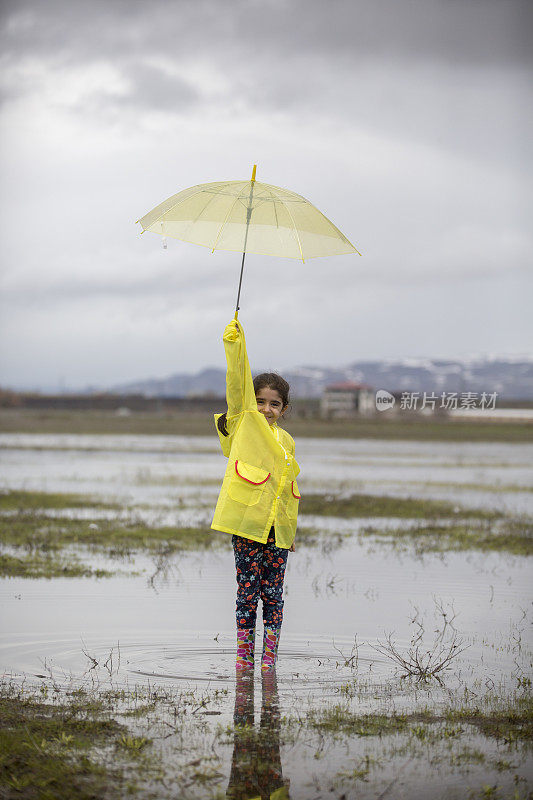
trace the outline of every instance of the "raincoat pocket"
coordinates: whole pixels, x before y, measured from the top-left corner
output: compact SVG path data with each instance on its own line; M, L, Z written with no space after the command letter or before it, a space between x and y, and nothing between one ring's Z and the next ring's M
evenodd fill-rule
M246 463L237 459L234 465L234 470L228 486L228 494L233 500L246 505L253 505L258 502L263 492L266 483L270 477L271 473L266 470Z
M298 514L300 496L298 487L295 480L291 482L290 493L287 505L287 515L292 518L296 518Z

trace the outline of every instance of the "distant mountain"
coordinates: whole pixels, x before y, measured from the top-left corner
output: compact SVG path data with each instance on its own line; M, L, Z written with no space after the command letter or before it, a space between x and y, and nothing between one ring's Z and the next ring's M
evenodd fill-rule
M123 394L142 394L149 397L181 397L207 395L225 396L225 371L217 368L207 368L196 374L186 373L178 373L163 379L149 379L121 384L111 387L110 391Z
M495 357L464 361L420 359L406 359L395 361L359 361L342 368L306 366L285 370L282 375L290 382L293 398L319 397L326 385L339 381L352 381L370 384L376 389L385 389L391 392L407 391L412 392L497 392L500 399L533 399L533 360ZM110 390L117 393L137 393L154 397L221 396L225 395L225 371L217 368L207 368L195 374L179 373L163 379L150 379L114 386Z

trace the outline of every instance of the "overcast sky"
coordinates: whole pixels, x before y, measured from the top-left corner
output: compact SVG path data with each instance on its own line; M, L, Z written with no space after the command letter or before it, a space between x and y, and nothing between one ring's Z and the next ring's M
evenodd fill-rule
M165 198L189 186L207 181L248 179L256 162L258 180L289 188L311 200L363 253L305 262L249 255L246 262L240 312L253 368L283 369L304 364L343 365L356 360L525 354L533 350L532 278L531 113L532 3L527 0L174 0L82 2L75 0L1 2L2 338L1 385L22 387L103 385L224 365L221 331L234 312L240 256L170 240L166 251L159 236L140 232L135 221Z

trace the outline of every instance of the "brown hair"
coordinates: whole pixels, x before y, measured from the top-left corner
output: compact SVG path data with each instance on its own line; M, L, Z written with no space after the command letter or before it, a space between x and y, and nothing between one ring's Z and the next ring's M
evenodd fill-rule
M290 387L287 381L282 378L279 374L270 372L257 375L253 380L254 390L256 395L262 388L270 388L278 392L281 398L283 408L289 405L290 401L289 395ZM227 413L223 413L219 418L217 422L218 430L225 436L229 435L226 425Z

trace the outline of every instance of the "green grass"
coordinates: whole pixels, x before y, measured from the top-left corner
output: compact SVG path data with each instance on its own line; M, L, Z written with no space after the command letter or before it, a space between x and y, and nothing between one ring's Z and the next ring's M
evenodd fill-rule
M4 547L0 555L0 576L7 577L39 578L106 577L116 574L118 570L96 569L81 560L71 548L80 546L112 558L123 559L138 551L165 556L179 552L230 546L229 536L205 528L149 527L132 520L114 519L108 520L74 519L49 515L47 511L74 507L78 508L121 509L119 505L100 502L84 495L19 491L9 491L0 494L0 510L13 513L0 514L0 545Z
M410 760L434 779L437 772L445 783L461 768L497 769L501 774L526 768L533 744L533 702L531 696L473 698L469 704L418 708L402 713L382 711L360 714L347 703L323 706L318 695L316 706L305 710L300 702L272 706L269 716L253 725L211 725L208 711L233 708L234 692L226 689L209 692L165 686L86 688L62 691L47 682L34 689L0 681L0 797L10 800L59 800L128 797L163 798L226 797L232 750L234 767L238 762L241 781L250 778L259 786L264 769L267 775L282 746L281 763L285 769L287 751L297 758L308 753L326 759L324 771L329 785L322 794L331 793L330 764L342 766L335 779L344 782L365 781L383 767L397 769ZM303 768L314 770L314 762L306 761Z
M290 420L284 425L293 437L340 438L362 438L392 440L446 441L469 441L520 442L533 441L533 424L526 422L492 422L422 418L386 419L378 417L366 419L328 421L319 419L305 420Z
M300 502L300 513L349 518L374 517L393 517L417 519L438 518L476 518L493 519L503 516L498 512L464 508L448 502L421 499L417 498L399 498L395 497L365 494L354 494L345 498L323 493L304 494Z
M447 722L467 724L473 726L485 736L508 742L519 741L533 742L533 699L530 695L516 699L513 704L506 708L501 708L487 712L476 706L456 709L451 708L445 712L443 718Z
M220 759L212 750L213 737L206 719L198 709L205 706L211 708L228 700L228 690L201 691L169 686L146 685L102 687L95 683L63 690L48 681L34 686L3 680L0 684L0 796L3 800L102 800L114 798L141 797L145 800L196 798L198 782L203 781L209 786L225 777L215 765L221 766ZM223 797L214 789L210 797Z
M0 510L58 509L73 508L92 508L118 510L123 507L116 503L101 502L97 499L83 495L66 493L53 493L33 491L11 490L0 492Z
M35 512L23 512L7 517L0 516L0 542L6 545L44 551L57 551L69 545L84 545L94 551L98 551L113 556L123 556L138 550L161 553L162 549L169 554L174 552L186 550L200 550L219 546L223 543L229 544L230 537L206 527L149 527L125 520L81 520L50 517L43 513Z
M95 569L82 563L71 554L68 558L59 556L55 553L42 554L33 552L29 553L12 554L0 553L0 576L5 577L44 578L48 579L62 577L68 578L77 577L108 577L115 573L102 569Z
M88 508L93 504L90 498L76 495L21 492L7 492L0 497L4 513L15 509L15 513L0 514L0 546L4 547L0 555L0 576L35 578L75 577L107 577L117 572L96 568L84 563L72 549L79 546L115 559L125 559L133 553L141 551L160 556L169 556L181 551L195 551L216 548L230 547L230 537L206 527L149 527L134 520L114 519L74 519L49 515L47 511L74 506ZM112 507L105 504L95 503L95 508ZM68 554L63 551L70 547Z
M533 493L533 486L519 484L487 483L476 483L462 482L462 483L438 481L426 481L422 482L414 481L402 481L402 485L412 484L426 488L441 488L465 491L473 490L474 491L480 491L496 493L504 492L509 493Z
M522 556L533 556L533 522L525 519L507 519L494 531L488 523L476 524L453 524L449 526L434 524L397 528L381 529L371 526L362 528L359 532L360 536L370 536L375 540L398 547L411 547L419 554L433 552L459 552L468 551L499 552Z
M307 713L305 720L306 726L325 734L347 733L351 736L380 736L405 731L409 721L406 715L367 714L363 715L357 714L341 706L336 705L322 709L313 709Z
M422 417L386 418L382 415L375 418L347 420L324 420L317 418L299 418L295 416L284 423L284 427L295 437L339 438L366 438L396 440L446 441L493 441L520 442L533 441L533 425L526 422L490 422L442 419ZM213 436L215 444L217 440L212 414L208 412L166 412L161 414L145 412L136 412L127 417L119 417L113 412L75 410L46 409L2 408L0 412L0 432L36 433L99 434L139 434Z
M0 538L0 576L35 578L75 577L108 577L118 570L95 569L71 549L79 547L119 560L130 557L136 551L167 558L180 552L230 547L230 537L206 527L147 526L134 519L75 519L53 515L47 512L73 507L88 508L118 508L113 504L101 503L83 495L14 491L0 494ZM474 550L503 552L519 555L531 555L533 551L533 524L525 520L501 517L499 513L457 508L449 503L358 494L343 499L324 494L304 495L300 507L303 513L350 518L379 517L396 517L425 520L426 524L383 529L368 525L358 532L361 537L368 536L393 547L412 548L418 553ZM297 534L296 546L340 546L348 535L333 532L327 535L327 542L317 529L301 525ZM451 525L438 524L437 519L451 518Z
M450 728L450 724L470 725L485 737L508 743L518 741L533 742L533 699L529 696L513 699L507 706L484 711L478 706L459 708L450 708L441 713L427 709L405 714L368 713L362 715L352 711L344 705L336 705L310 710L303 721L304 725L325 734L335 735L342 734L360 737L381 736L409 732L419 739L428 737L424 730L424 726L437 724L442 726L436 735L444 739L457 737L461 732L461 727Z
M123 784L123 765L116 756L104 764L94 754L95 748L116 752L121 744L121 737L127 735L127 729L100 709L84 708L68 702L48 704L3 686L0 697L0 795L7 800L22 798L26 800L93 800L98 797L115 796Z

